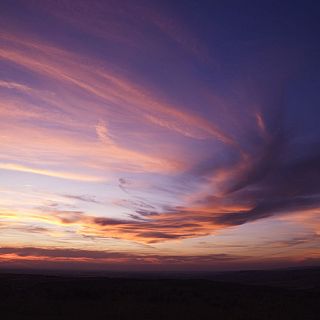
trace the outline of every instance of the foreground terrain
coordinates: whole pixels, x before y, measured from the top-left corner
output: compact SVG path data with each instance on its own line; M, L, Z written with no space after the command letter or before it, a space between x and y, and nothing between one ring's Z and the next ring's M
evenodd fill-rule
M0 297L1 319L134 319L241 319L245 320L254 319L320 319L320 288L319 283L320 269L270 272L237 272L217 274L207 274L184 278L153 276L125 278L121 277L93 276L47 275L0 273Z

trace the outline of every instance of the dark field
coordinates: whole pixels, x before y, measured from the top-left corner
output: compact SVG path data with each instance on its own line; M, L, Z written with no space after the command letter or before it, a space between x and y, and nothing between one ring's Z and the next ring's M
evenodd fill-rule
M309 270L294 270L276 271L234 272L218 274L195 274L178 279L176 275L149 275L143 276L137 275L130 278L98 276L40 275L4 273L0 274L0 297L1 319L138 319L241 319L245 320L254 319L297 319L301 320L320 319L320 269L311 269Z

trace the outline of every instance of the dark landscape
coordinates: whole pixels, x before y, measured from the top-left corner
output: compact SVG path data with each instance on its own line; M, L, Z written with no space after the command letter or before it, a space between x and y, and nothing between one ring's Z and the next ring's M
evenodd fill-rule
M319 319L320 305L320 269L311 269L297 269L266 271L246 271L234 272L185 274L178 278L175 273L165 275L153 273L145 274L122 274L102 275L86 274L74 276L70 274L61 274L40 275L35 272L27 274L2 272L0 276L1 319L180 319Z

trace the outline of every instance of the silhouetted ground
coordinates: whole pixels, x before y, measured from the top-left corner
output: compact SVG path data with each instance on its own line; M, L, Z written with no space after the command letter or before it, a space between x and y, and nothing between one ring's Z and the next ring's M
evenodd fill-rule
M319 269L302 270L239 272L205 275L206 279L161 279L155 275L151 278L113 278L90 276L75 277L64 275L57 276L12 274L0 273L0 309L1 319L96 319L224 319L241 319L245 320L256 319L262 320L283 319L296 319L303 320L320 319L320 302Z

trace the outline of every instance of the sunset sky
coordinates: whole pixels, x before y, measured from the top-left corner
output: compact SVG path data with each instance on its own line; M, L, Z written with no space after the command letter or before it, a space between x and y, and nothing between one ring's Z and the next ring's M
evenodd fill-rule
M320 264L320 77L319 9L315 1L236 1L64 0L0 0L0 268L82 269L103 270L222 270L295 266Z

